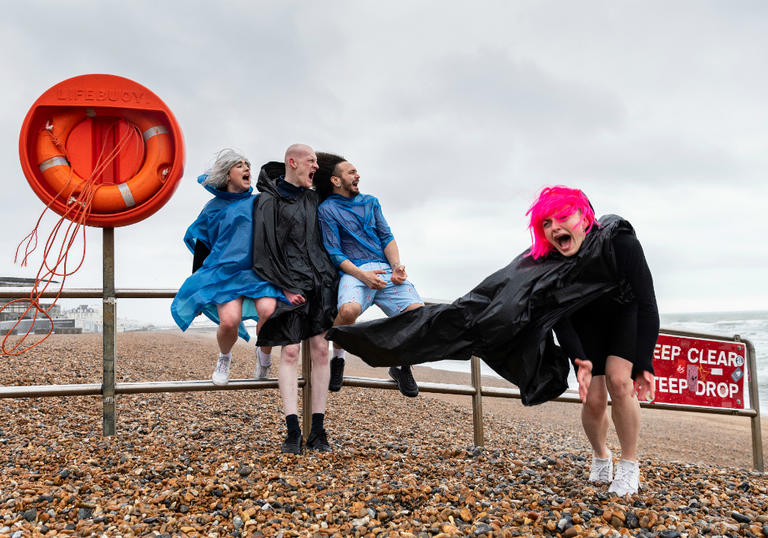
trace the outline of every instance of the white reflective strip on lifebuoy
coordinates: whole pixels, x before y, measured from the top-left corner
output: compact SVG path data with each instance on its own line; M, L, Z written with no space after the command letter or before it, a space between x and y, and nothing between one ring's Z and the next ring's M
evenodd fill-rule
M135 205L135 201L131 192L130 188L127 183L123 183L117 185L120 192L127 207L132 207Z
M39 164L40 172L44 172L51 167L64 165L67 166L70 164L65 157L61 156L56 156L46 160Z
M161 134L168 134L167 128L163 126L154 126L144 131L143 136L144 142L148 141L152 137Z

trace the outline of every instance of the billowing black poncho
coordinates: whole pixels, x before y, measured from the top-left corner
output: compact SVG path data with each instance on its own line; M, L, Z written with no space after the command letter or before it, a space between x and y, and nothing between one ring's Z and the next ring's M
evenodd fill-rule
M292 344L321 333L331 327L337 313L337 298L338 274L322 243L322 238L317 218L318 194L311 190L297 188L295 197L281 195L276 182L286 171L283 163L271 162L262 166L257 183L257 189L261 192L254 207L253 226L253 269L260 277L285 290L303 295L307 300L304 304L296 306L278 301L276 311L262 326L258 336L257 345L269 346Z
M410 365L447 359L467 360L473 355L479 357L501 376L519 387L523 404L534 405L556 398L566 390L569 362L567 355L554 341L551 330L559 320L604 294L611 293L622 303L633 299L630 287L619 278L611 238L618 233L635 233L628 222L615 215L606 215L587 235L578 253L570 258L555 252L537 260L525 255L527 251L517 257L507 266L488 277L469 293L449 304L430 305L389 318L333 328L326 336L373 366Z

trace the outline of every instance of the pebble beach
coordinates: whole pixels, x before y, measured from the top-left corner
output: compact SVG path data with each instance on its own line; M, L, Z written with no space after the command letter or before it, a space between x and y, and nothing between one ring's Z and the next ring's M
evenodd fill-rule
M579 424L579 405L558 402L525 409L518 400L484 399L485 446L473 447L471 398L425 393L412 400L393 390L345 387L329 396L326 426L334 453L287 455L278 453L285 430L278 389L155 394L117 395L117 435L102 437L101 400L96 396L0 400L0 536L353 536L662 536L768 536L768 479L753 469L749 419L643 409L641 492L623 499L607 494L607 485L588 483L590 451ZM117 341L116 380L120 382L209 379L218 350L211 335L170 332L120 333ZM101 335L54 335L21 357L1 356L0 385L100 383L101 379ZM250 378L256 363L252 345L239 341L233 351L232 378ZM467 375L422 367L414 369L417 381L469 384ZM346 375L385 378L386 370L370 368L350 356ZM608 445L618 456L619 446L612 432ZM510 386L501 380L484 377L484 384ZM274 350L272 376L280 354Z

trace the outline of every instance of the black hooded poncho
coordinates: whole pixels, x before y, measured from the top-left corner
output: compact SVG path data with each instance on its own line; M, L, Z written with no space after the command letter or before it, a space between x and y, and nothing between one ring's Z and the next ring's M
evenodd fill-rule
M631 288L619 277L611 238L618 233L635 234L628 222L615 215L607 215L587 234L578 254L565 258L556 251L536 261L525 252L517 257L507 266L488 277L470 292L449 304L430 305L385 319L332 328L327 337L372 366L408 365L444 360L467 360L473 355L479 357L501 376L519 387L523 405L535 405L555 398L566 390L569 367L568 355L554 342L552 330L558 321L599 297L611 292L620 303L633 300Z
M322 243L322 238L317 218L318 194L311 190L297 188L295 197L282 195L276 184L285 173L285 164L271 161L262 167L257 182L257 188L260 192L254 207L253 226L253 269L260 276L274 285L291 292L303 295L307 301L300 305L293 305L278 301L274 314L264 323L259 332L257 346L269 346L295 344L306 338L322 333L332 326L337 313L337 298L338 274Z

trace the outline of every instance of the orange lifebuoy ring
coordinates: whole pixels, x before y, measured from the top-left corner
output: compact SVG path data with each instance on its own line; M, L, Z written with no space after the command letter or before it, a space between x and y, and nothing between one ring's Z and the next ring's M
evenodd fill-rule
M112 75L84 75L66 80L50 88L33 104L23 123L19 141L20 159L26 177L35 192L44 203L60 215L70 218L75 200L88 199L88 206L84 223L93 226L115 227L134 223L151 215L166 203L177 187L183 173L184 150L183 135L170 109L150 90L128 79ZM124 174L127 165L120 164L119 172L106 173L88 166L75 166L75 159L83 155L94 156L105 149L96 135L81 136L83 131L97 130L97 123L102 126L109 124L111 128L118 124L132 132L136 152L120 157L131 164L129 173Z
M137 127L146 145L145 157L143 165L136 175L124 182L112 185L97 185L91 204L91 210L100 213L112 213L133 207L146 201L162 187L171 169L173 153L168 128L148 115L123 111L122 118ZM76 110L56 113L40 132L36 141L38 168L49 186L67 200L73 195L81 192L87 182L72 169L63 146L73 128L87 117L95 117L94 111Z

